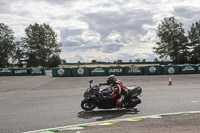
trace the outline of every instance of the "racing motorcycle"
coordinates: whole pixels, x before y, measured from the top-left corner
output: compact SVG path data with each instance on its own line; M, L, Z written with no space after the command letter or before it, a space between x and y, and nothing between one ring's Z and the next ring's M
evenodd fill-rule
M89 83L89 88L87 88L84 94L84 98L81 102L81 108L86 111L90 111L96 108L96 107L99 109L108 109L117 108L116 103L117 99L119 99L119 95L112 99L104 99L104 97L110 95L108 94L112 93L112 87L108 87L104 89L101 90L100 87L101 87L101 83L98 85L91 86L93 85L91 85L93 81L94 80L90 80ZM125 99L123 108L127 108L128 109L136 107L137 105L141 103L141 101L138 97L142 92L142 88L136 85L131 87L127 87L128 89L128 94Z

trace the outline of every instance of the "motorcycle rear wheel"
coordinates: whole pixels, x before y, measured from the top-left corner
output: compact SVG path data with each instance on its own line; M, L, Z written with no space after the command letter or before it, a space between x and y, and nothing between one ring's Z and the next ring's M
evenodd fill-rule
M85 99L83 100L82 100L81 104L81 108L86 111L90 111L94 109L95 107L96 109L96 105L94 103L90 102L86 99Z

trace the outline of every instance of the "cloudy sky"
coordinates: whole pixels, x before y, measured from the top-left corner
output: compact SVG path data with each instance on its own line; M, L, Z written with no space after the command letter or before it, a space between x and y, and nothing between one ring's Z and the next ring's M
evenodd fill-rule
M100 61L108 61L112 62L119 59L126 61L140 59L145 59L148 61L154 60L157 56L153 52L152 48L158 40L156 33L158 24L166 17L174 16L180 23L182 21L186 34L192 24L200 20L200 5L199 0L0 0L0 23L3 23L7 25L15 32L16 41L25 36L24 30L31 24L37 23L41 24L45 23L49 24L58 35L58 42L62 42L62 51L60 55L62 59L64 59L68 62L75 62L79 61L86 62L90 62L94 59Z

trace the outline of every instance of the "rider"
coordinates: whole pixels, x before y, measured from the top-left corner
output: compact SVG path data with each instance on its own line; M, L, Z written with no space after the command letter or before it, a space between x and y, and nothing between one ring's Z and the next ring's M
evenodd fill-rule
M107 83L101 83L101 85L108 85L112 87L112 91L110 95L104 98L108 99L112 99L116 97L117 96L117 92L118 93L120 97L119 98L116 103L117 107L122 108L123 106L125 97L128 95L128 91L127 87L124 86L120 80L116 79L114 75L111 75L107 77Z

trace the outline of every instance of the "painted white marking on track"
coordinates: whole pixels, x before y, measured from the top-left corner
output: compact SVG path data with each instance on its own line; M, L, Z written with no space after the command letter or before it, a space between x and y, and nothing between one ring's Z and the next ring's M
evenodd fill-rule
M196 103L200 102L200 101L192 101L190 102Z
M54 79L41 83L33 87L29 88L29 90L31 90L45 84L58 78L54 78Z

